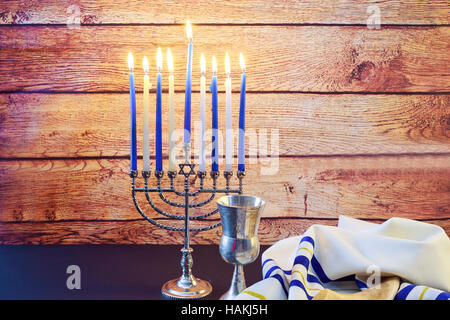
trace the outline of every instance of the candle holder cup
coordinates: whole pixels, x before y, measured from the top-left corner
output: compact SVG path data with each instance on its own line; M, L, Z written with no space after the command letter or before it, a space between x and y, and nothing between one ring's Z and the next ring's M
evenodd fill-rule
M195 164L191 164L187 161L179 165L180 172L170 171L167 173L170 183L169 187L162 187L161 181L164 176L164 171L155 171L156 187L149 188L150 171L143 171L142 176L144 183L144 188L138 188L135 183L138 176L138 170L130 170L132 198L134 205L143 218L157 227L170 231L177 231L184 232L184 245L181 251L182 255L181 262L182 275L179 278L168 281L163 284L161 291L163 297L171 299L198 299L203 298L210 294L212 290L211 284L207 281L199 279L193 276L192 271L193 260L192 257L192 248L190 248L190 232L211 230L220 226L223 222L217 222L205 227L191 228L189 224L191 220L197 220L206 218L215 214L218 212L218 208L213 209L205 213L193 216L190 216L190 208L197 208L205 206L213 200L216 194L242 194L243 188L243 180L246 172L238 171L237 176L239 183L238 188L230 188L230 182L233 172L224 172L225 184L225 188L218 188L217 183L220 173L215 171L210 173L210 177L212 180L212 187L207 189L204 185L205 179L207 179L207 173L200 171L195 173ZM160 214L170 219L177 220L184 220L184 227L178 228L158 222L144 213L136 198L137 193L144 193L147 201L151 208ZM184 215L180 215L169 213L159 208L152 200L150 196L153 193L157 193L160 199L172 207L179 208L184 208ZM184 182L184 187L183 191L176 190L174 181L178 175L183 176ZM199 181L199 187L192 191L189 176L196 176ZM191 199L200 194L210 194L206 200L198 202L192 202ZM167 199L165 193L172 193L184 200L181 202L177 202Z

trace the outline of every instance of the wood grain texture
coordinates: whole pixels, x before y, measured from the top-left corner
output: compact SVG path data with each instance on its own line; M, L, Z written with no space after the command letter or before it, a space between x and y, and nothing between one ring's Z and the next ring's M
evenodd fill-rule
M358 218L385 219L395 216L417 219L441 219L450 218L450 169L448 165L450 156L436 156L409 156L289 158L271 159L256 159L259 163L251 165L246 177L244 191L262 198L268 202L264 217L335 218L342 214ZM14 221L18 222L37 221L84 220L127 220L140 218L132 203L130 194L129 161L117 159L83 160L0 161L0 221ZM147 205L144 197L141 193L137 198L149 216L159 216ZM156 199L157 204L167 209L161 200ZM193 215L201 213L197 210L192 210ZM216 207L213 201L210 208Z
M375 30L360 26L196 26L194 30L195 46L193 70L193 79L199 79L199 53L204 52L209 63L212 55L216 55L219 63L219 89L223 91L225 49L229 52L232 59L233 90L238 90L240 73L238 61L239 51L246 56L249 91L339 92L450 92L449 52L450 27L391 27ZM15 27L5 26L0 29L0 77L4 80L0 84L0 91L108 92L128 92L128 80L126 58L130 50L136 55L136 78L142 77L141 62L144 54L149 56L153 73L156 47L171 47L175 63L175 89L184 92L186 43L184 26L94 26L71 29L64 26L31 26ZM199 91L199 85L196 81L192 89ZM137 90L143 90L138 80Z
M450 149L450 95L356 95L290 94L248 94L246 127L247 137L247 154L264 156L268 153L257 144L266 141L264 134L267 130L268 152L275 146L270 139L277 137L275 129L278 129L278 147L280 155L308 155L449 153ZM127 94L0 94L0 158L16 158L129 156L129 119L128 112L129 98ZM194 151L198 150L199 110L199 94L193 94L193 113ZM140 93L137 98L138 150L142 156L142 102ZM150 146L154 151L154 115L155 95L151 93ZM167 157L168 133L168 113L163 112L163 153ZM176 114L183 114L184 94L180 93L176 95ZM239 101L235 98L233 106L233 122L236 129L238 123ZM224 94L219 97L220 114L224 115ZM176 128L183 128L183 117L176 117ZM211 119L211 112L208 106L206 119ZM218 125L224 133L224 121ZM166 94L163 98L163 103L168 104ZM181 129L178 141L183 139ZM222 138L219 145L222 151L223 143ZM206 141L211 140L207 131ZM208 120L206 130L211 129ZM237 154L237 138L234 145Z
M278 145L281 158L267 158L265 153L249 152L245 192L259 196L268 202L259 233L262 244L270 244L286 237L301 234L314 223L335 225L340 214L380 222L394 216L421 220L437 224L450 234L450 104L449 7L447 1L399 0L386 1L316 0L178 1L109 0L40 1L11 0L0 3L0 128L0 244L105 244L182 243L182 233L157 229L141 218L131 203L129 171L129 116L127 55L130 50L135 54L138 98L138 138L142 135L141 124L142 57L147 54L154 74L156 47L171 48L175 59L175 79L177 114L183 113L186 58L185 20L190 19L194 25L194 79L199 79L199 52L205 53L210 68L211 55L216 55L219 63L219 90L223 91L225 49L232 58L233 91L239 91L238 53L243 51L247 64L247 133L257 132L261 139L265 130L279 132L279 144L269 142L268 148ZM217 245L221 229L193 234L193 243ZM379 8L381 29L370 29L365 24ZM198 94L193 94L193 112L198 115ZM233 118L237 125L238 99L236 94ZM164 89L167 90L167 73L164 69ZM147 207L146 212L154 218L158 215ZM145 198L140 193L139 202L145 207ZM193 90L197 93L200 85L195 80ZM176 127L182 127L182 117L178 117ZM158 216L159 222L173 224ZM221 115L224 103L221 93ZM211 224L200 220L199 225ZM154 123L153 109L150 121Z
M0 244L37 244L41 245L62 244L182 244L183 238L183 233L163 230L152 226L147 221L120 221L90 222L83 221L65 222L55 222L7 224L3 223L0 228ZM300 234L315 222L311 220L297 219L280 220L262 219L259 230L259 238L262 244L271 244L279 239ZM221 227L205 232L193 232L191 238L193 244L217 244L221 234ZM322 224L336 225L336 220L325 220ZM201 223L197 225L207 225Z
M379 1L361 0L357 1L345 0L303 0L271 1L263 0L229 1L211 0L207 2L201 1L160 1L156 2L140 0L87 0L71 1L49 0L16 0L3 2L0 7L0 24L64 24L78 21L82 24L105 24L109 23L120 24L132 23L136 24L159 23L165 24L182 23L189 19L196 23L228 23L246 24L259 23L286 24L315 23L328 24L366 24L368 18L375 12L374 5L379 9L382 24L449 24L448 3L444 1L402 0ZM78 12L79 7L79 21L75 16Z
M170 232L150 226L146 221L139 220L137 221L110 221L96 222L82 221L60 222L16 223L0 223L0 245L63 245L88 244L182 244L183 236L182 232ZM282 239L303 234L309 227L315 224L337 226L337 219L312 220L299 218L292 219L261 219L258 235L261 245L270 245ZM191 244L205 244L218 245L221 234L221 227L204 232L192 232L191 239ZM443 228L447 234L450 234L450 220L424 220L424 222L435 224ZM379 223L383 220L371 220L371 222Z

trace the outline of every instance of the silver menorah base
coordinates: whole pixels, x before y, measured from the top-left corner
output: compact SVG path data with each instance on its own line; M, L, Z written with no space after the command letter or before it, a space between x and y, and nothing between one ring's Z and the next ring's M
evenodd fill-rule
M242 194L245 172L241 171L236 172L239 180L239 187L235 189L230 188L230 183L233 173L229 171L224 172L224 176L226 184L225 188L217 188L217 181L219 177L219 172L215 171L211 172L212 188L205 188L204 183L207 173L202 171L194 172L195 164L191 164L187 162L179 165L180 169L178 174L184 176L184 190L180 191L175 188L174 183L177 173L176 171L170 171L166 174L170 180L170 186L166 188L161 187L161 181L164 175L163 171L155 171L156 183L156 187L150 189L148 186L150 175L150 171L142 171L142 176L144 180L144 188L137 188L135 183L139 173L135 170L130 171L130 175L132 183L132 199L137 210L145 220L160 228L171 231L184 231L184 246L181 250L182 254L181 263L182 273L181 277L167 282L162 287L161 292L164 297L174 299L199 299L205 297L212 292L212 287L210 283L206 281L198 279L192 275L192 269L193 262L192 255L192 248L190 248L190 232L195 231L204 231L213 229L221 225L221 222L215 223L205 227L193 228L188 227L190 220L194 220L203 219L217 213L219 208L213 209L205 213L190 217L189 208L198 208L204 206L212 201L217 193L228 194L233 193ZM184 220L184 227L178 228L160 223L146 215L139 205L135 195L139 192L144 193L147 201L151 208L160 214L168 218L176 220ZM184 208L184 215L179 215L166 212L154 204L150 196L151 193L157 193L160 199L170 206L178 208ZM189 176L196 175L199 180L199 186L196 190L191 191ZM206 200L199 202L191 202L191 198L204 193L211 195ZM175 202L166 198L164 193L171 193L183 198L183 202Z
M192 266L192 250L190 247L187 251L184 247L181 251L182 251L182 267L184 270L184 265L188 265L190 267L187 273L183 272L183 275L179 278L167 281L161 288L161 292L164 297L171 299L198 299L208 296L212 291L212 285L207 281L199 279L193 276L190 269Z

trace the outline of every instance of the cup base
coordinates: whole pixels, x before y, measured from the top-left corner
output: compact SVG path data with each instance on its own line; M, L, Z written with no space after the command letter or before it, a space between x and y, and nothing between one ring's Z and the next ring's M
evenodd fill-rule
M235 294L233 294L231 290L230 290L226 292L218 299L221 300L233 300L238 296Z
M195 278L195 283L191 286L187 287L183 287L179 286L179 279L174 279L166 282L162 287L161 292L164 298L171 299L201 299L207 296L212 292L212 288L211 284L207 281Z

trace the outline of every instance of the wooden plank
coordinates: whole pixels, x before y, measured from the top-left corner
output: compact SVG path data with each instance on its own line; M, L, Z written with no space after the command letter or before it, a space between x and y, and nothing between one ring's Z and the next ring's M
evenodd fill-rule
M105 221L89 222L85 221L22 223L0 223L0 245L64 245L87 244L183 244L183 233L168 231L153 227L143 220L138 221ZM258 235L261 245L270 245L281 239L302 234L311 226L315 224L337 226L337 220L333 219L317 220L311 219L261 219ZM218 245L222 231L220 227L209 231L191 233L191 244ZM441 226L450 235L450 220L425 220L424 222L435 224ZM383 222L372 220L370 222Z
M278 145L280 155L336 155L343 154L450 153L450 95L357 95L291 94L247 94L247 154L264 156L268 153L258 146L258 137L260 142L268 141L269 151L273 144L271 139L277 137L275 127L278 131ZM129 98L127 94L0 94L0 158L17 158L119 156L129 156ZM193 94L193 117L194 151L198 150L199 94ZM180 93L176 95L176 128L183 128L184 94ZM137 97L138 111L138 151L142 156L142 102L140 93ZM168 113L163 112L163 153L167 158L168 132ZM238 123L239 101L235 98L233 106L233 122L236 128ZM154 151L154 112L151 112L150 147ZM224 95L220 94L220 116L224 115ZM207 108L207 130L211 130L211 111ZM207 149L211 148L209 134L207 134ZM151 106L155 104L155 95L151 94ZM219 126L224 133L224 121L220 121ZM163 95L163 103L167 106L167 95ZM182 133L180 129L177 141L182 141ZM222 138L219 145L222 151L223 143ZM266 140L263 132L267 132Z
M191 19L196 23L235 23L239 24L264 23L283 24L315 23L332 24L338 23L345 24L366 24L369 17L377 13L378 8L382 24L449 24L448 4L444 1L402 0L381 1L361 0L357 1L345 0L336 1L330 0L301 0L269 1L265 0L229 1L211 0L207 2L201 1L158 1L157 3L140 0L114 0L68 1L52 0L36 1L16 0L2 3L0 19L0 24L60 24L73 23L78 12L80 24L131 23L135 24L158 23L168 24L177 23L184 23L187 19Z
M2 224L0 230L0 244L31 244L46 245L57 244L61 245L68 244L182 244L184 237L183 232L168 231L154 227L145 221L124 221L86 222L82 221L66 222L22 223ZM317 221L302 219L277 220L273 219L262 219L259 230L259 236L261 244L271 244L280 239L300 234ZM191 244L218 244L222 231L221 227L203 232L191 232ZM336 225L336 220L325 220L324 224Z
M239 91L239 52L243 52L246 57L248 79L246 88L250 91L352 92L450 92L450 56L448 52L450 27L391 27L375 30L359 26L194 26L195 52L193 71L193 79L200 79L199 53L204 52L209 63L212 55L216 55L219 63L219 89L223 90L225 50L229 52L232 59L233 90ZM1 27L0 32L0 77L5 80L0 83L0 91L108 92L128 92L128 74L126 58L129 51L134 52L136 59L136 78L142 79L141 62L144 54L150 57L152 74L155 69L154 59L157 47L172 48L175 64L175 89L184 92L186 59L186 42L184 26L97 26L72 29L62 26L45 26ZM199 90L198 81L194 81L193 90ZM137 90L142 90L141 81L137 82Z
M257 164L249 164L245 181L244 193L259 196L267 201L267 206L264 217L335 218L342 214L358 218L385 219L395 216L417 219L441 219L450 218L450 171L448 154L431 156L322 157L316 158L257 158ZM129 160L107 159L94 160L78 159L69 160L0 161L0 221L119 220L127 220L140 218L132 203L130 193ZM147 205L144 197L141 193L137 199L149 216L159 216ZM170 209L156 198L156 203L163 209ZM207 209L216 207L213 201ZM235 176L231 185L238 184ZM192 210L193 215L201 213L197 210ZM223 185L223 177L217 185ZM137 186L143 186L140 178Z

